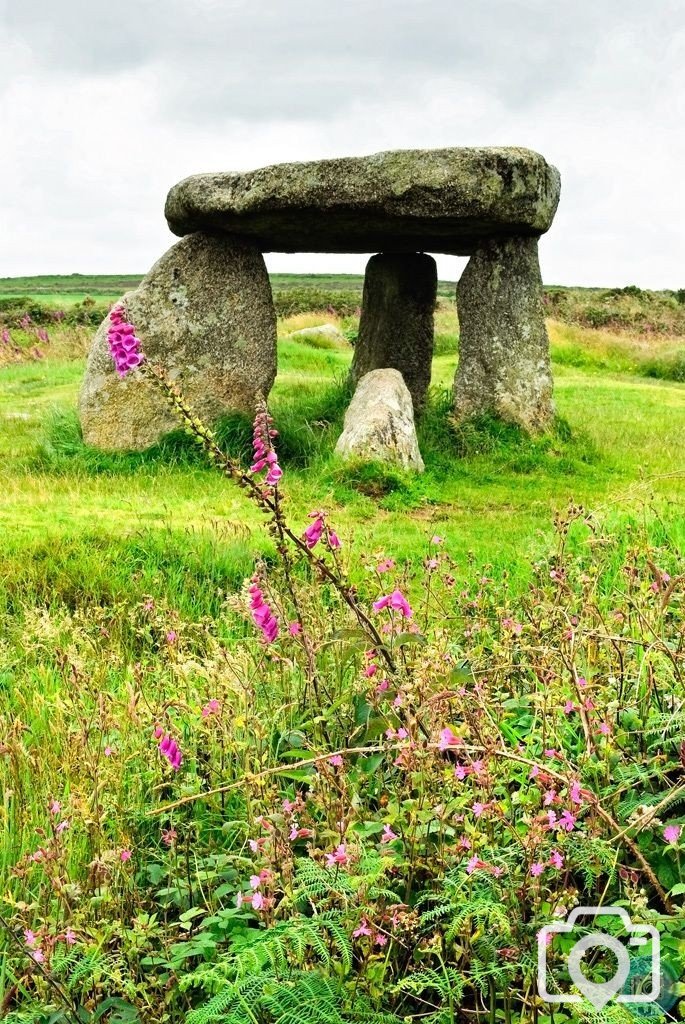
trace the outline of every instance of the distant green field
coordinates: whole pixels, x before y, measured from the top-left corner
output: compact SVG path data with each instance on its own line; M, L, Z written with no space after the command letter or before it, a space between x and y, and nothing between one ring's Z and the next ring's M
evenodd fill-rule
M89 275L73 274L7 278L0 278L0 298L28 296L56 305L67 305L82 301L87 297L106 302L113 301L125 292L137 287L143 275ZM270 278L274 290L281 292L293 289L312 288L325 291L362 292L363 276L351 274L271 274ZM438 292L441 296L453 298L456 286L455 282L439 281Z

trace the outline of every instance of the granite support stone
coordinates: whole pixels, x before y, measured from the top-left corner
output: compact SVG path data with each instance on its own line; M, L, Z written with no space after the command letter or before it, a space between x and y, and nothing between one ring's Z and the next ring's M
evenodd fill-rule
M424 406L430 381L434 338L434 314L437 291L437 270L435 260L425 253L382 253L371 257L366 268L360 324L350 375L354 386L367 373L375 369L393 368L401 373L412 397L415 414L419 415Z
M254 245L225 235L217 237L197 231L174 245L152 268L136 290L123 297L128 319L135 325L147 359L161 365L170 379L178 385L191 408L210 425L229 412L254 413L257 395L267 396L276 376L276 319L269 280L262 254ZM108 317L94 338L78 403L84 439L89 444L107 450L144 450L180 424L161 395L138 371L119 379L107 346Z
M460 325L459 360L453 392L455 418L460 421L483 415L492 415L519 425L529 433L540 433L550 426L554 417L553 390L548 337L544 320L537 237L520 237L504 240L488 240L480 244L470 259L457 286L457 307Z

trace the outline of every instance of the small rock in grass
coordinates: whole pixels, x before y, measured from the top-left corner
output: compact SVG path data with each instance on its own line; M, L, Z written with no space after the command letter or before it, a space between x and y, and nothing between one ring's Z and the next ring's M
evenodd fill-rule
M425 467L418 446L411 395L399 371L391 368L372 370L359 380L354 396L345 415L344 428L336 446L336 453L346 459L357 458L380 461L398 466L403 469L423 472Z

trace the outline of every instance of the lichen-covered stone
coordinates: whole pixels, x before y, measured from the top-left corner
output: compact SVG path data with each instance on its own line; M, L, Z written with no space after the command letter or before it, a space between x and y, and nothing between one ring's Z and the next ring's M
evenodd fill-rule
M483 243L469 261L457 286L457 306L460 326L459 361L453 393L455 418L460 421L476 416L490 414L519 425L531 433L543 431L550 425L554 415L553 391L548 338L543 315L542 288L536 239L520 238Z
M225 236L219 238L197 232L174 245L153 267L136 290L124 296L128 319L135 324L148 360L160 364L181 388L190 405L207 424L229 411L254 412L257 393L268 394L276 375L276 321L269 280L261 253L253 245ZM120 380L115 372L106 339L108 320L104 321L94 339L78 404L85 442L106 450L143 450L180 425L161 395L137 371Z
M524 148L504 147L390 151L367 156L275 165L243 173L209 173L188 177L170 190L166 204L166 218L172 231L181 236L197 230L226 231L251 239L263 251L377 252L383 251L471 253L481 238L542 234L550 227L559 201L560 175L540 154Z
M371 371L361 378L345 416L343 432L336 445L336 453L347 459L357 458L367 460L375 460L398 466L403 469L421 472L425 469L419 450L415 427L411 396L398 370L386 368Z
M400 371L412 397L414 411L418 414L423 410L430 381L434 335L434 313L437 290L437 268L434 258L424 253L399 254L385 253L372 256L366 267L360 324L350 376L353 384L371 370L389 367Z
M294 339L310 340L315 342L329 343L333 345L343 344L346 340L344 335L336 325L328 323L314 326L294 331L288 336Z

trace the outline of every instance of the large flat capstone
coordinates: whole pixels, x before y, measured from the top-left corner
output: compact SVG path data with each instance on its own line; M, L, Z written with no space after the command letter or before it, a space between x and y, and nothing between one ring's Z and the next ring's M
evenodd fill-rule
M478 148L390 151L367 156L274 165L249 172L197 174L183 180L169 191L165 212L170 229L180 237L196 231L226 232L249 239L260 251L341 252L429 252L470 255L483 239L538 236L550 228L561 192L559 172L538 153L521 147Z

